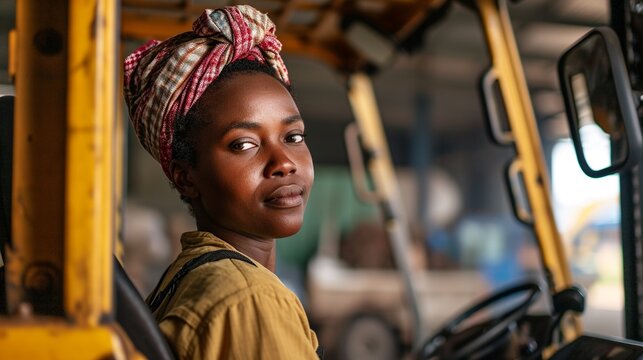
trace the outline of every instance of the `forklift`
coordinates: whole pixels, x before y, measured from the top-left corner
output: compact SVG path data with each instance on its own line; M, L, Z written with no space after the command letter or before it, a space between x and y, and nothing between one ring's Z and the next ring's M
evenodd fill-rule
M539 135L505 0L381 0L370 2L342 0L267 1L265 10L277 25L285 53L310 56L334 68L345 80L363 157L353 166L368 174L373 183L368 196L379 205L408 304L412 326L403 357L427 359L485 359L508 358L539 359L643 359L643 319L640 310L643 261L640 192L640 95L642 78L643 2L632 0L611 1L613 28L596 29L581 39L560 58L559 73L572 133L582 169L594 177L620 172L626 300L626 340L584 335L579 315L584 307L584 291L574 285L554 217ZM113 252L121 235L123 198L123 124L119 111L119 51L122 38L165 38L189 29L191 22L207 3L187 1L120 0L60 1L22 0L17 2L16 29L10 36L10 70L17 94L0 99L0 159L2 279L0 329L1 356L16 359L173 359L173 355ZM486 41L491 65L482 78L481 87L493 141L516 150L506 175L516 217L536 234L547 287L528 281L499 291L473 305L433 334L427 334L418 302L417 287L408 261L409 229L371 81L372 76L398 51L413 51L423 33L446 15L455 2L477 13ZM582 127L591 118L613 142L612 162L604 166L593 164L584 157ZM529 316L526 312L540 295L552 304L549 315ZM294 14L303 11L317 12L317 20L307 23L296 22ZM501 301L519 298L500 312L485 312ZM471 326L469 320L481 314L493 314ZM507 127L501 126L500 107L506 114Z

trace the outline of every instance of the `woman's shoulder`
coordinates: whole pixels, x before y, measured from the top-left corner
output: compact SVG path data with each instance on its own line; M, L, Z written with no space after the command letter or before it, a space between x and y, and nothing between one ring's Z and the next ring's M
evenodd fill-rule
M194 286L199 287L201 292L207 292L217 298L227 297L231 294L246 290L257 290L265 288L269 288L275 291L287 290L283 284L276 275L255 261L252 260L241 253L234 251L241 257L233 257L225 256L219 260L208 262L192 270L185 278L187 286Z
M163 317L178 316L190 323L195 322L200 322L203 317L227 311L242 303L250 303L255 307L266 306L274 301L291 306L301 307L295 295L282 283L276 275L261 265L251 260L250 263L242 260L231 258L221 258L223 259L205 263L193 269L185 276L177 287L174 296L169 302Z
M204 354L221 354L221 346L228 357L232 353L237 354L236 358L255 358L259 354L273 358L286 358L281 354L306 354L301 358L314 358L314 350L319 345L316 336L309 326L305 312L297 297L269 270L257 263L248 263L242 260L227 258L204 264L194 269L184 278L185 282L177 288L177 292L159 320L159 326L180 355L190 358L204 358ZM267 339L266 333L278 334ZM281 335L289 334L288 338ZM238 346L240 340L243 345Z

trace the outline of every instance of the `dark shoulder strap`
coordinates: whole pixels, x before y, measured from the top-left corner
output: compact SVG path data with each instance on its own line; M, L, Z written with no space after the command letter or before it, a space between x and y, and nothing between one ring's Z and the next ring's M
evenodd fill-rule
M249 259L240 253L233 251L224 249L206 253L190 260L182 266L180 270L176 273L170 282L162 291L158 291L160 284L167 273L167 269L161 278L161 280L150 296L150 301L149 308L152 313L156 311L163 301L167 298L170 299L182 278L194 269L206 263L217 261L223 259L234 259L243 261L255 266L257 266Z

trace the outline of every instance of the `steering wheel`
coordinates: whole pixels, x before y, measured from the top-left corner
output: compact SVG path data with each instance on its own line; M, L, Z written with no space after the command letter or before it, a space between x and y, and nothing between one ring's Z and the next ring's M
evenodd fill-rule
M501 290L490 296L466 310L449 322L432 337L425 342L421 349L420 354L420 359L446 358L455 360L469 358L475 353L489 348L504 337L519 319L523 317L540 292L540 288L537 283L530 281ZM474 325L463 330L459 329L464 322L482 310L520 293L527 293L525 299L507 310L480 325Z

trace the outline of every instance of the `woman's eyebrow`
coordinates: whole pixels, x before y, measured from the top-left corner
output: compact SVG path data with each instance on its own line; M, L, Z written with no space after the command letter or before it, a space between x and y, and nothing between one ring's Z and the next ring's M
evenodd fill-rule
M249 121L238 121L228 125L223 131L223 135L233 130L238 129L257 129L261 128L261 124L259 122ZM303 120L300 114L294 114L283 119L282 122L285 126L296 122L304 121Z
M300 114L295 114L290 116L289 116L282 120L282 123L286 125L301 121L303 122L303 120Z
M246 121L237 121L229 125L223 130L223 134L225 134L235 129L257 129L261 127L261 126L258 122Z

